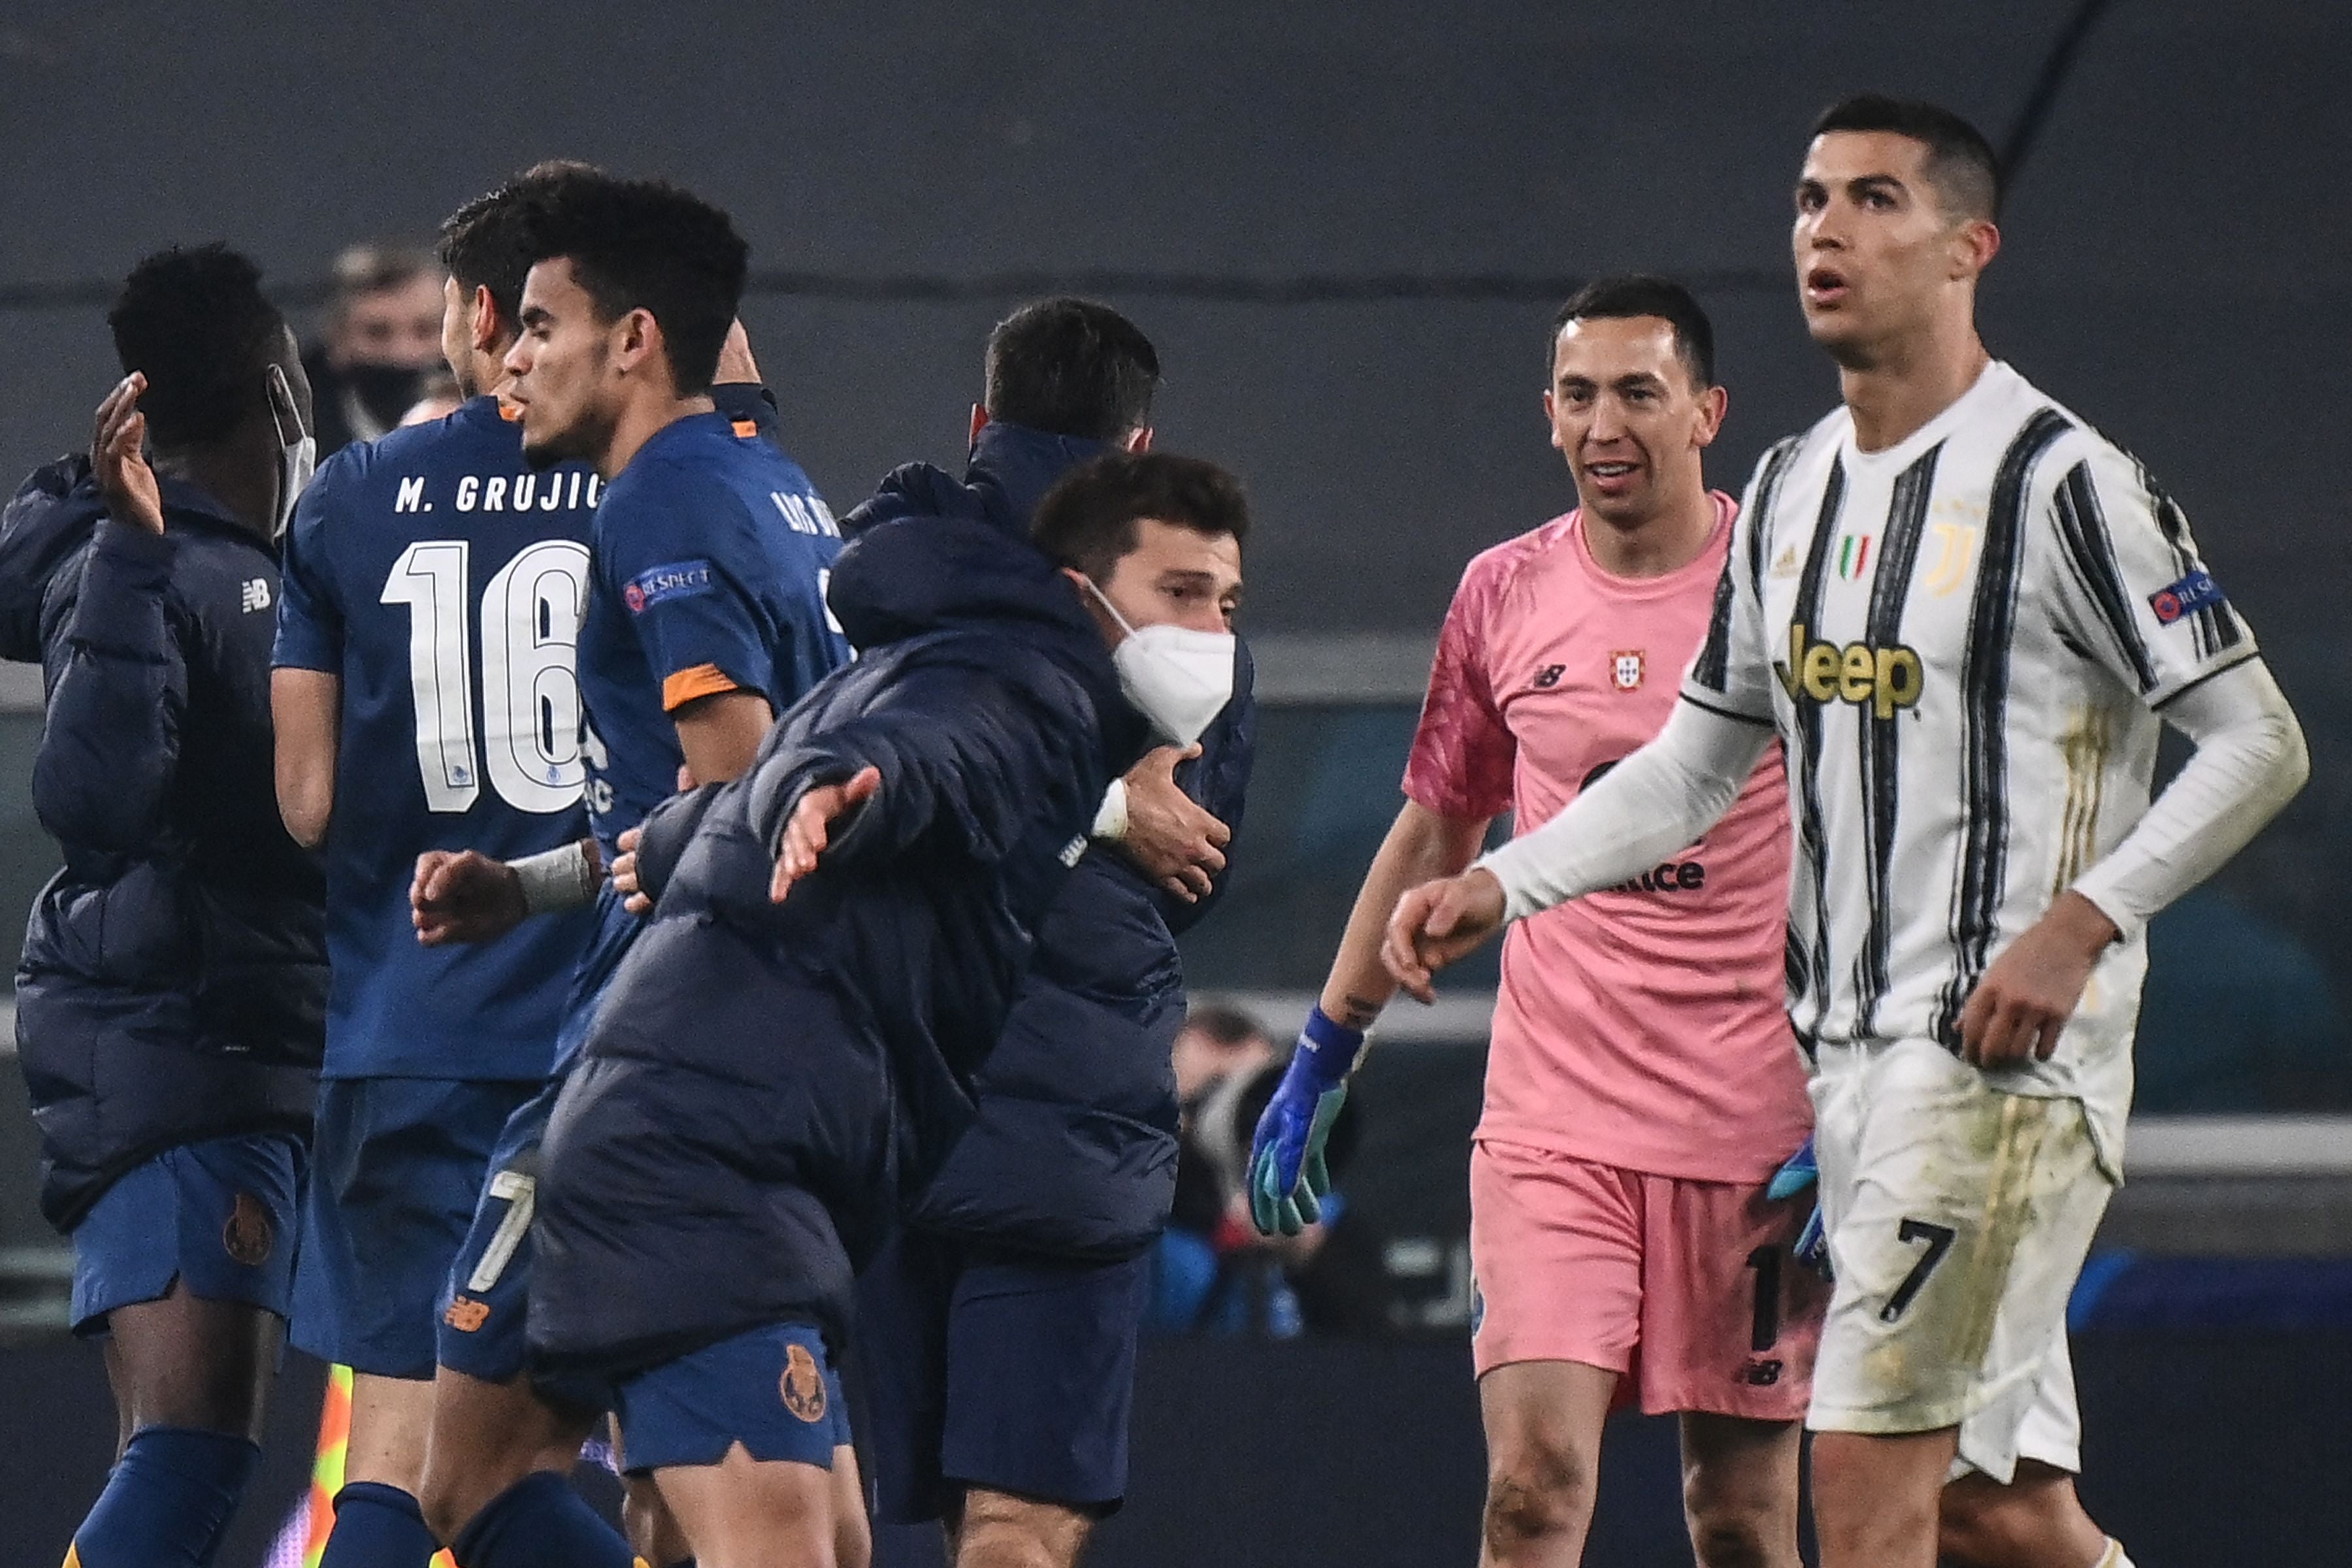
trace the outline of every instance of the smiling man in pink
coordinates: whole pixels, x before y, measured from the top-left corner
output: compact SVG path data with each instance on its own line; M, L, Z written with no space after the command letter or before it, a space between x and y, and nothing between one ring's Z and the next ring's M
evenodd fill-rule
M1790 1255L1802 1209L1768 1200L1765 1184L1811 1127L1802 1071L1785 1010L1784 934L1790 855L1785 780L1777 751L1760 763L1729 814L1708 836L1613 890L1517 924L1506 943L1481 1121L1471 1150L1472 1250L1480 1301L1472 1339L1490 1458L1483 1563L1573 1565L1589 1527L1603 1418L1614 1403L1682 1415L1687 1522L1701 1563L1797 1565L1798 1448L1825 1291ZM1706 487L1701 458L1725 416L1707 319L1686 289L1662 279L1628 276L1587 286L1556 320L1546 413L1578 489L1579 509L1482 553L1468 566L1448 613L1404 782L1406 803L1368 875L1300 1049L1257 1134L1252 1194L1262 1228L1297 1229L1325 1189L1320 1146L1369 1028L1395 989L1379 957L1382 928L1405 889L1467 867L1499 815L1530 832L1658 731L1714 616L1736 503Z

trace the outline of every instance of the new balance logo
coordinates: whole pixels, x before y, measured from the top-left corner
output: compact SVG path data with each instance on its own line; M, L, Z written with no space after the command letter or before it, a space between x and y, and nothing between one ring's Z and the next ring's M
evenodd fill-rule
M256 578L243 583L240 589L241 610L245 613L252 613L270 608L273 602L270 587L267 578Z
M1555 687L1563 676L1565 669L1565 664L1552 664L1542 667L1534 677L1531 683L1532 689L1546 689Z

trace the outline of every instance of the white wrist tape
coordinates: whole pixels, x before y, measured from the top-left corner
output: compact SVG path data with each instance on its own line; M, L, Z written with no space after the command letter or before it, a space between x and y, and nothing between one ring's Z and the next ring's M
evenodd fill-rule
M599 879L586 840L578 840L551 850L508 862L519 879L527 914L537 915L586 907L594 900Z
M1114 841L1125 838L1129 831L1128 795L1124 778L1113 780L1107 791L1090 832L1091 837Z

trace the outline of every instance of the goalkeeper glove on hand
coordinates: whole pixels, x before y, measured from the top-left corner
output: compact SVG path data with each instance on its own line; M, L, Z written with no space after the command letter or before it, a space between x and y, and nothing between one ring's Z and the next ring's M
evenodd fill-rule
M1261 1234L1294 1236L1321 1216L1321 1200L1331 1189L1325 1151L1330 1129L1346 1100L1348 1077L1361 1053L1364 1033L1333 1022L1318 1005L1310 1011L1286 1073L1257 1124L1253 1140L1248 1184L1252 1218Z
M1786 1161L1771 1179L1767 1190L1767 1197L1774 1202L1794 1197L1818 1186L1818 1171L1812 1137L1809 1136L1801 1147ZM1822 1217L1816 1189L1815 1202L1791 1249L1797 1260L1826 1279L1832 1276Z

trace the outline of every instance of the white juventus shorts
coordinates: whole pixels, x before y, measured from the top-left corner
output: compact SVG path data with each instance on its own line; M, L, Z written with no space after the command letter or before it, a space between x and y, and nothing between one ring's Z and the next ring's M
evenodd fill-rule
M2068 1301L2113 1187L2100 1163L2081 1101L1999 1092L1974 1068L1929 1040L1864 1046L1822 1046L1812 1082L1820 1195L1836 1280L1820 1348L1808 1424L1813 1430L1901 1434L1959 1427L1958 1474L1971 1467L2008 1484L2020 1457L2078 1471L2080 1424L2063 1327Z

